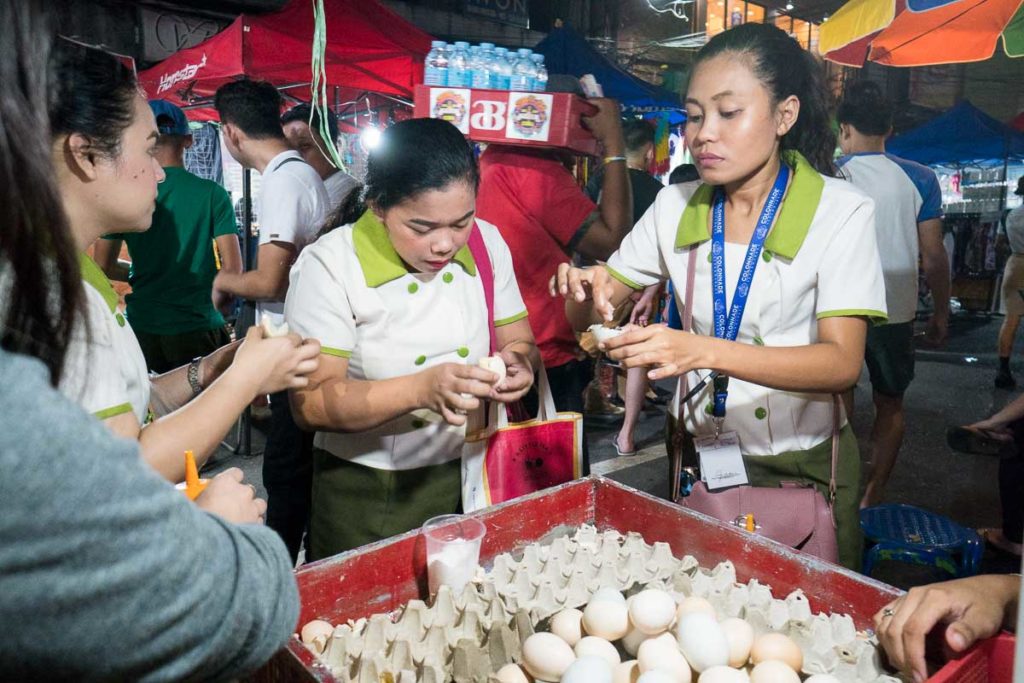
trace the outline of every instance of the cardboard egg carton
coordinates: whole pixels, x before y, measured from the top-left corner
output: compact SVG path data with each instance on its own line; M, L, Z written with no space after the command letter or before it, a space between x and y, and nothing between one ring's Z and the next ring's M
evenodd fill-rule
M805 595L798 589L784 599L775 598L770 588L754 579L745 584L738 583L734 566L728 560L707 571L690 555L677 560L667 543L647 544L638 532L600 531L586 524L570 536L563 536L546 545L534 544L524 547L518 558L509 553L497 556L489 573L479 570L474 582L456 597L447 586L441 586L432 606L416 599L395 615L381 614L336 626L326 643L308 644L338 679L360 683L375 683L389 676L398 683L497 683L493 673L509 662L519 663L522 642L555 613L565 608L582 608L599 588L613 587L630 595L644 588L661 588L679 601L691 595L707 599L714 607L719 620L737 616L749 622L756 636L775 631L790 636L804 651L804 673L829 673L844 683L898 683L898 679L884 675L875 638L857 631L850 616L814 614Z

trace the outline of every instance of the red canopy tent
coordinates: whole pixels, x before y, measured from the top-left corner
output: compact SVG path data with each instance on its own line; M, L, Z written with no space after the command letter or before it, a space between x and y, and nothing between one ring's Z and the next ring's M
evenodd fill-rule
M267 80L292 97L308 102L314 27L312 0L292 0L282 11L258 16L243 14L224 30L200 44L180 51L153 67L140 73L139 80L148 97L166 99L191 110L190 119L205 120L217 118L208 104L219 86L242 77ZM422 81L423 60L430 48L431 36L417 28L375 0L324 0L327 44L325 58L327 81L337 102L360 99L363 93L371 92L411 99L414 85Z

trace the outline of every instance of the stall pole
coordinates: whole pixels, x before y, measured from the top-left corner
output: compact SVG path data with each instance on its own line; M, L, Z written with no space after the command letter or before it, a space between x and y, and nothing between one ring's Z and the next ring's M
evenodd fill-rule
M251 255L252 233L252 214L251 169L243 168L242 177L243 203L242 250L244 272L251 270L254 265ZM233 453L246 457L254 456L251 445L252 430L251 421L251 407L247 405L236 424L236 443L232 444L226 440L221 443L222 447ZM243 300L241 309L235 325L235 334L238 339L244 338L250 326L255 324L255 308L253 302Z

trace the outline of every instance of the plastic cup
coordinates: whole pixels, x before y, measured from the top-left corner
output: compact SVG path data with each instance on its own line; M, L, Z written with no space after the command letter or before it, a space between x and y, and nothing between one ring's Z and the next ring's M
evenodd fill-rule
M429 589L431 597L436 596L439 586L448 585L457 596L473 578L479 563L481 543L485 533L485 525L477 519L468 516L452 514L432 518L423 524L422 531L425 536Z

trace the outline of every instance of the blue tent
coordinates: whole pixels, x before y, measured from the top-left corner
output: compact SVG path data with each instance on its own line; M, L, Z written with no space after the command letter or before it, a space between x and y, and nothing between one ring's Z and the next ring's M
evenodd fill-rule
M917 128L890 139L885 148L895 155L924 164L952 166L969 165L989 166L1024 160L1024 134L1015 130L986 114L965 99L945 113Z
M536 52L544 55L546 68L550 74L568 74L578 77L591 73L601 85L606 96L618 100L626 114L642 115L660 112L682 112L681 98L673 92L646 82L627 72L596 50L580 35L567 26L554 29L532 49ZM683 117L679 116L675 122L681 122Z

